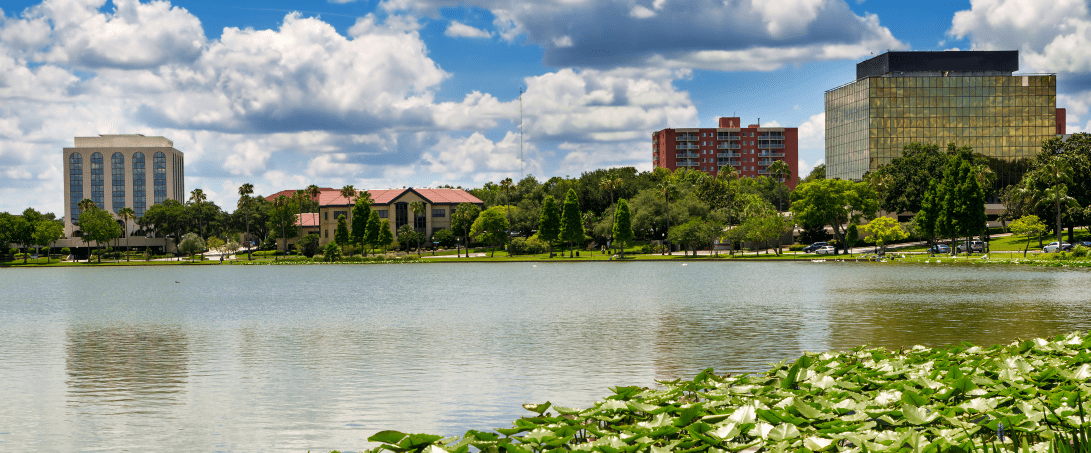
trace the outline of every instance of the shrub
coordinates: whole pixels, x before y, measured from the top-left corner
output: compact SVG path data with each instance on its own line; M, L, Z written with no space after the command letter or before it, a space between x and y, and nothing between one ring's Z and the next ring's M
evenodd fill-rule
M434 232L432 236L433 242L438 242L440 247L449 248L455 244L455 237L453 233L449 230L443 229L445 230L439 230Z
M1084 258L1088 257L1089 253L1089 248L1082 246L1077 246L1073 248L1071 253L1072 257L1079 258Z
M19 254L19 250L17 247L13 247L9 249L9 254L13 255L17 255Z
M802 251L805 247L805 245L801 244L794 244L790 246L789 247L789 251Z
M548 244L533 236L529 239L520 237L512 239L511 248L512 254L520 255L521 254L538 254L545 253L548 249Z
M323 258L325 261L330 262L336 261L341 259L341 250L335 241L330 241L324 249Z
M640 248L639 253L644 254L650 254L654 252L652 245L648 244L645 244Z
M665 254L667 251L667 246L664 244L657 244L652 249L653 253L661 254Z
M315 254L317 254L319 250L319 244L320 240L317 234L312 233L305 236L296 243L296 246L300 253L308 258L313 258Z
M66 256L71 254L71 252L70 248L66 247L63 247L60 252L61 254Z

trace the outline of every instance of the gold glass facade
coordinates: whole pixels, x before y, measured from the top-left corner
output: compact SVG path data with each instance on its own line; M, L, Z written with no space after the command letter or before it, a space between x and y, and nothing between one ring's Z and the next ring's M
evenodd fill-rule
M1056 75L889 77L884 76L862 79L826 93L826 160L827 176L833 178L856 179L899 156L904 146L912 141L928 144L970 146L976 151L1006 164L1030 157L1040 151L1042 142L1056 134ZM997 187L1009 185L1019 175L997 173Z

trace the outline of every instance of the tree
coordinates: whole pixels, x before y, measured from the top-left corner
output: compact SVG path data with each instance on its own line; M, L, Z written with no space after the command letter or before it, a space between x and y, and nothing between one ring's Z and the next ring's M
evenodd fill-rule
M676 194L678 190L675 184L668 179L666 179L657 186L657 189L663 198L666 205L666 223L667 231L670 232L670 197ZM667 247L668 255L672 254L670 242L668 236Z
M399 243L404 246L407 252L409 251L410 244L416 242L418 234L413 226L408 224L404 224L398 230L398 234L397 238Z
M791 177L792 173L788 164L782 160L777 160L767 167L767 171L773 174L776 178L776 182L780 184L785 184ZM778 211L783 212L782 201L783 203L783 196L778 196Z
M81 231L83 232L85 242L94 240L100 248L102 243L110 241L120 236L122 232L121 228L108 211L100 208L92 202L88 205L86 210L81 209L80 218ZM101 252L98 257L98 261L101 262Z
M287 254L287 248L288 228L291 227L294 231L296 220L295 215L292 211L292 203L290 199L282 195L276 198L273 203L273 209L270 216L270 221L274 227L274 231L277 226L280 230L280 234L279 238L284 240L284 253Z
M345 185L340 191L340 195L346 199L350 204L355 202L353 199L357 196L357 192L353 185Z
M826 164L820 164L815 166L809 174L800 183L809 183L817 181L826 179Z
M318 235L314 233L310 233L301 238L296 244L299 253L309 258L312 258L318 253L320 240Z
M561 220L561 216L555 200L552 195L548 195L543 200L539 223L539 227L538 234L539 238L547 243L549 247L550 258L554 257L552 247L554 242L560 239Z
M336 241L330 241L327 245L324 250L323 257L325 261L329 262L333 262L341 259L341 248Z
M451 244L455 243L455 236L450 230L446 229L440 229L433 232L432 238L433 242L437 243L442 247L447 248Z
M315 227L320 231L320 218L319 220L320 213L321 199L320 201L321 189L316 185L311 183L305 190L314 204L315 216Z
M252 260L250 242L251 242L250 231L250 213L252 204L251 196L254 192L254 188L252 184L248 183L244 183L238 190L240 196L239 203L239 207L243 207L245 209L246 219L246 238L247 254L248 260Z
M364 238L361 240L362 244L366 247L364 256L366 257L368 249L373 246L377 246L379 238L379 232L382 226L378 211L369 209L369 213L367 218Z
M472 224L471 229L471 236L476 237L486 242L490 242L494 245L491 256L495 257L495 249L504 244L504 237L507 233L508 227L506 216L506 207L502 206L494 206L483 211Z
M63 237L63 225L57 221L47 220L42 220L36 223L33 244L42 247L48 247L53 243ZM49 253L47 249L47 265L49 262Z
M372 210L371 208L372 200L368 192L360 192L361 196L357 198L352 209L351 216L352 220L351 225L351 236L352 242L365 246L367 245L367 229L369 225Z
M473 224L480 214L481 210L476 204L468 203L460 203L452 216L452 231L455 235L463 238L467 247L467 257L470 242L471 230Z
M379 229L377 245L383 247L385 254L386 249L394 240L392 231L391 230L389 222L389 219L383 219Z
M207 198L202 189L194 189L191 193L190 202L197 215L198 222L200 230L200 236L205 238L205 219L203 213L203 204L207 199Z
M128 225L129 221L134 220L136 217L135 211L131 207L126 207L120 210L118 214L122 219L124 223L124 229L123 233L126 239L126 261L129 261L129 237L130 235Z
M337 224L335 232L335 240L341 247L341 251L343 255L345 245L349 243L350 235L347 223L347 220L344 215L338 215Z
M28 208L25 212L23 216L13 218L10 227L12 232L11 235L13 241L22 245L24 250L24 264L26 264L29 252L29 248L33 243L35 229L34 220L38 217L34 215L26 216L27 210L37 214L33 209Z
M1078 208L1079 206L1075 199L1068 194L1069 186L1073 184L1072 166L1064 159L1054 156L1029 173L1025 175L1022 185L1021 192L1025 194L1033 201L1036 206L1052 205L1056 219L1055 227L1057 242L1061 243L1063 208Z
M845 243L844 245L846 254L852 254L852 249L859 240L860 238L857 224L853 223L848 226L845 235Z
M880 198L880 207L887 213L920 212L930 182L942 180L948 159L956 148L950 145L947 152L942 151L939 146L934 144L927 145L915 142L904 146L901 155L892 159L890 163L881 166L868 178L881 183Z
M885 245L889 243L905 239L908 235L897 221L889 217L881 216L874 219L870 222L862 227L863 230L871 235L871 239L885 252Z
M425 217L426 205L421 201L413 201L409 205L414 214L414 225L416 224L418 219ZM421 227L421 231L416 231L416 249L419 258L420 256L420 241L425 233L425 227ZM509 177L508 181L510 181Z
M935 218L935 230L952 240L951 249L953 255L958 253L955 243L960 238L980 234L986 229L987 223L985 212L985 195L978 179L970 148L960 148L948 161L942 182L937 184L936 201L939 201L939 208ZM972 253L972 249L967 248L967 253Z
M511 205L510 198L510 192L514 185L512 178L509 177L504 179L500 183L500 185L505 194L505 205L509 206ZM508 224L509 230L512 223L510 210L506 210ZM510 242L510 229L505 236L505 242ZM418 257L419 255L419 246L418 248ZM510 254L510 248L509 250L509 256Z
M1024 236L1028 239L1023 253L1025 258L1031 241L1035 237L1040 237L1047 227L1036 215L1027 215L1013 221L1009 226L1010 231L1017 236Z
M302 189L295 191L293 199L297 205L297 217L299 226L298 235L302 239L304 227L304 222L302 216L304 206L308 201L309 197L306 191ZM293 232L292 236L294 237L297 235Z
M574 190L570 189L565 199L561 215L560 238L569 244L570 258L573 257L571 247L573 243L581 243L584 239L584 231L582 223L582 214L580 210L578 199Z
M173 199L166 199L162 203L151 206L144 215L138 222L142 227L160 232L165 237L169 236L173 238L173 242L177 245L190 224L185 207L179 202Z
M878 200L868 183L847 181L839 179L822 179L811 182L800 184L792 194L791 210L797 222L809 225L830 225L838 242L844 244L843 227L849 223L857 223L860 218L872 218L878 209Z
M196 234L191 232L186 234L178 245L178 250L184 254L189 255L192 262L193 255L203 251L206 247L204 240Z
M615 245L621 249L621 257L624 258L624 246L633 239L634 235L632 228L631 217L628 202L624 199L619 199L615 211L612 234Z

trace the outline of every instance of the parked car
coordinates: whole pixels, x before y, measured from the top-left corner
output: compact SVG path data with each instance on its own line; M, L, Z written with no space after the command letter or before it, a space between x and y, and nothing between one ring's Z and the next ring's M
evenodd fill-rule
M1078 245L1087 248L1091 248L1091 241L1081 241Z
M1045 253L1055 253L1061 251L1072 251L1072 244L1067 243L1052 242L1043 247L1042 251Z
M945 244L935 244L927 250L929 253L936 254L950 254L951 250L949 246Z
M816 252L819 248L830 245L826 242L815 242L808 246L803 248L804 253L812 253Z
M836 254L836 250L833 246L827 245L819 248L815 250L815 253L818 254L832 255Z
M974 240L970 241L964 241L957 246L957 253L964 253L968 249L972 251L972 252L983 253L985 252L985 243L979 240Z

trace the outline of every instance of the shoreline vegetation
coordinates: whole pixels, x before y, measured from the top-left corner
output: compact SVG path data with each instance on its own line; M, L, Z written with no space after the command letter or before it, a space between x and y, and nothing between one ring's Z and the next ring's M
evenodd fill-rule
M794 362L782 361L763 374L717 375L710 367L693 378L657 381L658 387L613 387L610 395L586 409L552 406L550 402L523 405L531 414L513 421L511 427L485 431L470 430L460 437L381 431L367 439L381 444L368 453L394 452L457 453L537 453L579 451L607 453L726 452L809 452L832 451L861 452L1017 452L1062 453L1091 451L1088 443L1091 427L1085 411L1091 391L1091 334L1076 332L1049 339L1022 340L1003 346L980 347L966 343L939 348L914 347L896 350L863 346L844 352L806 353Z

